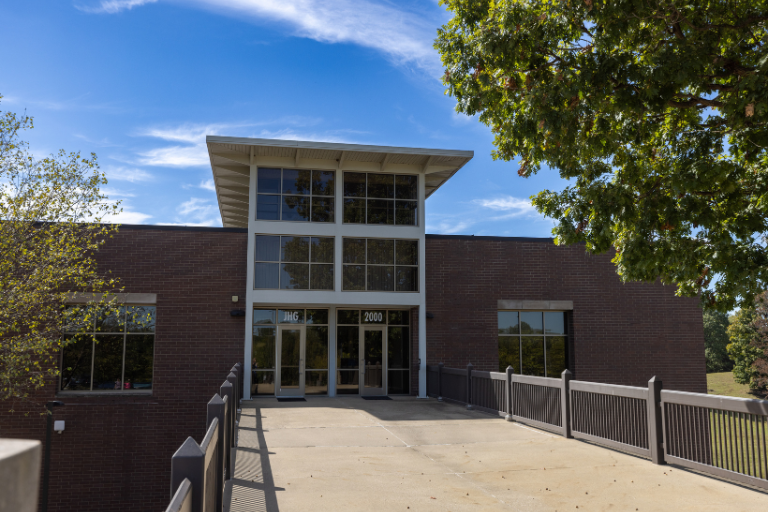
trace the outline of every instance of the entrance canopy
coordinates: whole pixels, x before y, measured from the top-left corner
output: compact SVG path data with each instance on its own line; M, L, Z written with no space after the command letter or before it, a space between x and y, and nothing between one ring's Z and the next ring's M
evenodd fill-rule
M206 140L221 214L224 227L248 227L250 165L284 167L323 170L344 170L370 172L416 172L425 174L425 197L428 197L452 176L474 156L474 151L430 149L348 144L304 141L207 136Z

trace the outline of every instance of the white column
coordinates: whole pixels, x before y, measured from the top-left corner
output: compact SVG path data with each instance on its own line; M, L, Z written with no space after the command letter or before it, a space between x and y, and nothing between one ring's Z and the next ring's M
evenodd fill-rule
M425 227L425 186L426 174L422 173L419 176L419 217L418 221L421 228L421 235L419 245L419 295L420 299L419 312L418 329L419 357L420 361L419 370L419 383L418 398L427 398L426 387L427 383L426 366L427 357L426 348L426 276L425 278L426 266Z
M253 294L255 249L255 234L256 190L256 171L257 167L254 163L253 148L251 148L250 160L249 195L249 210L247 252L247 275L245 305L245 321L244 360L244 399L251 399L252 356L253 302L254 298Z
M328 385L329 385L328 394L331 397L336 396L336 332L337 330L336 325L337 323L336 306L329 306L329 340Z

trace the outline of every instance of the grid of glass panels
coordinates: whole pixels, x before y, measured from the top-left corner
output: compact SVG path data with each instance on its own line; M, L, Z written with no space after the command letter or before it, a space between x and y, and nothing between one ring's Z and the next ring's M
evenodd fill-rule
M80 317L88 320L83 323L71 322L64 336L61 365L60 391L126 392L152 389L155 321L156 310L155 306L136 305L132 306L121 306L115 310L108 310L90 314L86 306L72 306L74 318Z
M414 292L418 291L418 240L369 239L343 238L343 256L342 291L385 291Z
M275 373L277 338L277 327L282 324L305 325L305 395L322 395L328 393L328 348L329 338L327 309L287 309L269 308L267 309L254 309L253 316L251 395L275 395ZM292 343L289 348L284 347L281 356L282 372L289 372L293 366L298 373L300 356L298 352L298 343ZM290 376L284 375L284 381L289 380Z
M334 254L334 237L309 237L266 235L255 235L255 256L254 289L329 290L333 290L334 286L333 270Z
M257 195L256 220L271 220L317 222L334 222L335 171L328 171L264 168L258 168L257 173Z
M567 347L566 312L498 311L499 371L505 373L507 366L513 366L514 372L528 375L558 378L567 367Z
M337 394L359 394L359 370L360 324L386 325L388 382L388 394L410 394L410 312L406 310L337 310Z
M399 175L389 174L344 172L344 208L343 223L401 225L416 226L418 221L417 209L418 205L418 175Z

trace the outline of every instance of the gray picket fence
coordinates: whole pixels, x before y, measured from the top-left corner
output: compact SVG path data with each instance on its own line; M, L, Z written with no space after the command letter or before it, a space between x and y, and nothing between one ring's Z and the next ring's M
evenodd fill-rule
M661 381L655 377L649 380L647 388L596 383L573 380L571 372L565 369L560 379L515 374L510 366L505 373L474 370L470 363L465 369L445 368L442 363L427 367L427 394L431 397L467 405L467 409L476 409L539 428L570 438L576 438L650 459L655 464L672 463L723 478L768 490L768 401L664 390Z
M206 432L201 443L197 443L192 437L188 437L171 458L171 500L165 512L223 512L223 493L225 481L233 477L234 463L232 452L236 444L236 430L238 406L242 391L242 366L238 362L233 368L220 388L207 404Z

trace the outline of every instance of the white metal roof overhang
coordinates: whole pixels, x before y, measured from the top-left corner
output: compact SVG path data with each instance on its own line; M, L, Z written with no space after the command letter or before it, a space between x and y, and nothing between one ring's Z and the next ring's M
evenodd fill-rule
M248 227L250 165L304 168L323 170L329 169L368 172L423 172L425 176L425 191L427 198L475 156L473 151L377 146L304 141L207 136L206 140L221 215L224 227Z

